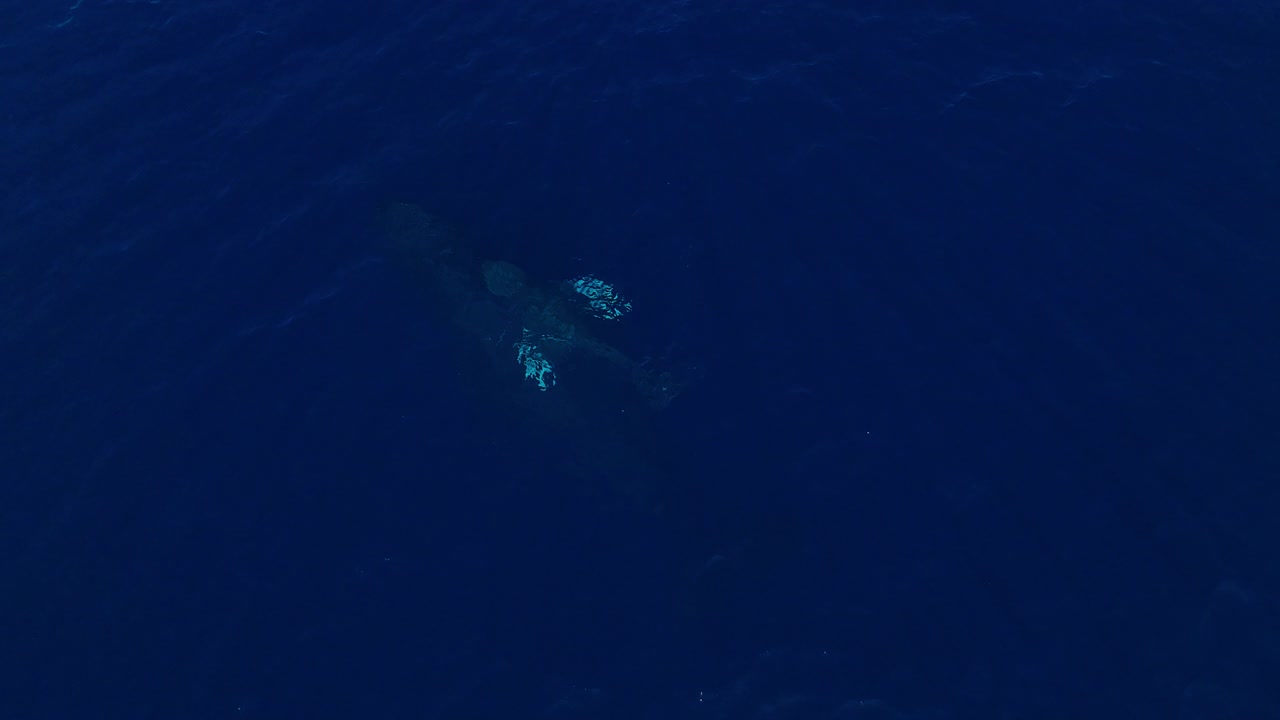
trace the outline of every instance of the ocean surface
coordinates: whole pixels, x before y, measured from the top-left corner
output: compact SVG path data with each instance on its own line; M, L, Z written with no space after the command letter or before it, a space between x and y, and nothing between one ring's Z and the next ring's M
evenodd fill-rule
M959 720L1266 720L1280 717L1280 8L1276 2L673 1L356 3L165 0L0 1L0 717L4 720L269 718ZM635 310L598 333L629 360L604 368L570 359L546 391L526 377L508 336L493 338L414 265L474 257L512 263L540 288L588 275L614 284ZM411 205L450 227L456 244L407 259L390 250L385 209ZM661 410L636 401L624 389L652 369L685 389ZM468 297L520 325L482 291Z

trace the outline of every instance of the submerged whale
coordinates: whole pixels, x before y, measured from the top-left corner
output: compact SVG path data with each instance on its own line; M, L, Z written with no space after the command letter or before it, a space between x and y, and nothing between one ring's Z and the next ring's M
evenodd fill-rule
M611 486L651 510L664 511L681 490L672 480L667 435L656 411L668 407L689 385L698 372L693 367L660 368L650 361L637 359L601 338L601 330L621 323L632 305L610 285L591 275L557 282L540 282L510 260L486 258L475 252L475 245L453 227L415 204L395 203L382 208L379 219L390 252L426 298L431 314L457 334L458 369L468 392L485 398L492 411L504 414L525 437L519 438L546 450L543 464L550 458L591 486Z

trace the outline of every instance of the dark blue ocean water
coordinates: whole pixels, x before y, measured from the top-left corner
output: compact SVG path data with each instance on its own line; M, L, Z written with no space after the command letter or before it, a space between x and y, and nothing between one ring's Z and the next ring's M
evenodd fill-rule
M1280 380L1280 54L1280 7L1273 2L437 2L314 3L72 0L63 4L0 2L0 718L766 718L807 719L1280 718ZM591 273L624 287L637 310L609 337L634 357L698 368L688 390L660 412L615 403L590 374L565 373L548 394L474 361L477 338L443 320L438 298L388 253L378 209L413 202L451 223L483 256L512 261L546 282ZM596 402L532 410L576 393Z

